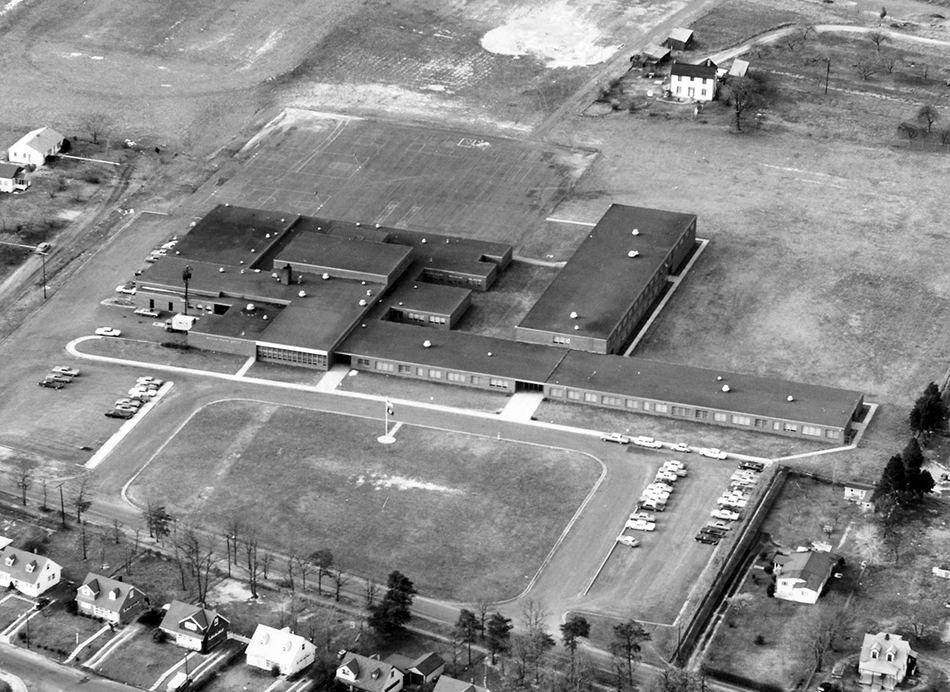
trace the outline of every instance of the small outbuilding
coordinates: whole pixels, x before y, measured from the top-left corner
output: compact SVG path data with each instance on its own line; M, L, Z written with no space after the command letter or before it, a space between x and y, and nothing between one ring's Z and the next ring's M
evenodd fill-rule
M737 58L736 57L728 72L728 76L735 77L743 77L747 75L750 66L750 62Z
M848 482L844 484L844 499L858 505L865 512L873 512L875 508L874 495L877 485L858 482Z
M10 163L0 163L0 192L11 193L26 190L30 185L30 181L26 179L24 168L18 164Z
M671 54L671 49L666 46L662 46L655 44L649 44L642 53L643 60L647 63L652 62L657 63L661 63L669 59Z
M22 137L8 149L8 158L11 163L17 163L31 165L38 168L45 164L48 157L53 156L61 151L66 140L63 135L48 127L44 127L31 131Z
M684 28L674 28L670 33L664 44L673 50L688 50L693 43L694 39L694 34L692 30Z

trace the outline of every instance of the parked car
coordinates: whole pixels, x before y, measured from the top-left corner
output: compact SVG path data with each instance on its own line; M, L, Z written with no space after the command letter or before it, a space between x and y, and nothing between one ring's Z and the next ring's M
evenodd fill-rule
M121 330L109 327L100 327L95 330L95 335L114 337L119 337L121 334Z
M641 519L636 520L626 521L625 527L629 529L651 532L655 530L655 523L646 521Z
M630 437L616 432L613 432L602 435L601 438L604 441L611 442L624 445L630 443L631 439Z
M677 452L684 453L688 453L691 451L689 446L685 443L676 443L671 446L671 450Z
M723 496L717 499L717 505L721 507L728 506L740 509L744 509L748 505L748 501L746 499L732 496Z
M740 518L740 514L737 512L727 510L720 508L715 510L710 514L713 518L725 520L730 521L736 521Z
M665 502L661 502L651 498L645 499L641 499L637 505L638 511L643 510L648 510L654 512L661 512L665 511L666 506Z
M69 377L77 377L81 375L80 370L64 366L54 366L51 370L52 372Z
M159 387L164 384L164 380L153 376L141 376L136 379L136 385L153 385Z
M639 547L641 543L640 540L635 537L621 534L623 535L618 536L616 540L617 542L630 547Z
M710 534L718 537L719 538L725 537L727 530L711 525L706 525L700 529L700 533Z
M128 398L121 398L116 400L114 405L117 407L132 407L137 409L142 406L142 402L136 399Z
M157 394L153 391L142 389L133 388L129 390L128 395L130 398L137 399L143 399L147 400L153 398Z
M704 528L709 528L723 531L727 531L731 530L732 526L731 522L720 520L713 520L708 522Z
M152 309L146 308L139 308L134 311L135 315L157 318L160 316L160 313Z
M653 490L658 491L669 494L673 492L674 486L668 482L658 479L651 483L647 486L647 490Z
M63 384L68 384L72 382L72 378L63 375L58 373L53 372L47 375L45 379L48 380L59 382Z
M53 380L49 379L45 379L38 382L38 385L46 388L61 389L65 386L63 383Z
M656 449L662 448L662 443L658 442L654 438L645 436L638 436L631 441L638 446Z
M134 287L127 285L121 285L116 287L115 291L118 293L130 295L135 295L136 291Z
M642 511L636 511L630 514L629 519L633 521L640 519L647 521L656 522L656 515L653 513Z
M666 481L674 484L679 477L675 472L667 470L660 469L657 473L655 477L657 481Z
M763 471L765 467L764 463L755 461L741 461L738 466L739 469L749 470L757 472Z
M817 692L838 692L840 686L836 683L831 681L825 681L818 685Z
M668 468L674 470L686 470L686 464L678 460L672 459L664 462L663 467Z
M113 418L126 419L131 419L134 415L134 411L125 409L115 408L105 412L105 416Z
M706 457L721 460L727 459L727 454L724 452L716 448L702 448L698 451L700 455Z
M706 533L701 531L695 536L695 540L701 543L706 544L716 545L720 542L720 537L710 533Z
M49 252L51 249L51 244L48 242L40 242L35 248L34 252L40 254Z

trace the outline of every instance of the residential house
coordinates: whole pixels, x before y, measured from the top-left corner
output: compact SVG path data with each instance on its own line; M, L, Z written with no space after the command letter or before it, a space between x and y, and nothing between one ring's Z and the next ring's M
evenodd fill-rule
M816 603L829 579L843 563L842 558L832 553L807 551L809 552L797 552L790 555L776 555L772 564L776 582L774 594L776 598L802 603L812 604Z
M678 99L686 99L704 102L713 100L716 95L717 83L717 66L712 60L707 59L698 64L691 64L674 61L671 68L671 82L670 91L672 96Z
M61 576L61 566L48 558L7 545L0 553L0 587L12 587L24 594L31 597L37 597L59 583Z
M864 638L858 666L860 684L888 690L892 690L908 676L913 674L916 668L917 654L900 635L882 632L875 634L867 633Z
M857 482L851 482L844 485L844 499L859 505L863 511L874 511L875 505L873 500L877 485Z
M167 608L165 615L160 625L161 630L171 637L176 645L203 653L207 653L226 639L230 622L214 611L174 600Z
M316 647L308 640L291 632L289 626L279 630L259 623L246 650L246 660L248 665L269 671L278 670L281 675L289 676L298 673L312 664L315 658Z
M79 612L115 624L128 624L148 605L148 598L141 590L128 583L90 572L86 577L82 585L77 589L76 600Z
M403 689L405 675L394 665L380 661L378 656L368 657L353 653L347 652L342 657L343 663L336 670L336 680L347 686L350 691L358 690L369 692L398 692Z
M391 654L384 661L396 667L404 674L406 683L411 684L424 684L432 682L441 676L445 668L445 662L438 654L427 652L416 658L410 658L397 654Z
M65 137L51 128L44 127L31 131L22 137L8 149L8 158L11 163L18 163L32 165L37 168L43 165L48 157L55 155L61 151L65 141Z
M694 38L693 31L685 28L674 28L670 33L664 44L674 50L680 50L684 51L689 49L693 42Z
M27 189L31 184L25 177L25 172L22 166L10 163L0 163L0 192L5 192L10 193Z
M433 692L490 692L487 688L482 687L444 675L439 678Z

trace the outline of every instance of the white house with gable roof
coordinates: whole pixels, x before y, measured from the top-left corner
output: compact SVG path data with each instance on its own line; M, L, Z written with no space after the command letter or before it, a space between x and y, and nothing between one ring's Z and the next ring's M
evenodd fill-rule
M312 643L303 637L292 633L288 627L279 630L259 623L246 650L246 661L248 665L270 671L277 669L281 675L290 676L306 668L314 661L316 648Z

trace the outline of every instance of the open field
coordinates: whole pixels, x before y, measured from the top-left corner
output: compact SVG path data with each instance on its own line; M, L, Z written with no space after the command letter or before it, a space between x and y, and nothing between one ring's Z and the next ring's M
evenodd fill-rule
M142 629L128 640L124 642L100 664L95 666L95 671L107 677L118 680L137 687L150 688L167 669L182 662L186 654L190 656L190 666L194 667L202 656L179 647L168 641L158 644L152 640L152 629Z
M328 546L347 571L380 580L396 566L413 579L421 591L437 596L471 600L487 593L494 599L515 595L534 572L600 473L600 466L588 458L566 452L404 426L395 445L381 446L374 439L381 432L364 420L235 400L201 409L142 474L131 489L140 504L150 497L162 497L174 516L200 517L205 524L221 526L236 518L258 531L264 544L300 552ZM300 529L291 534L285 530L289 522ZM307 546L300 545L297 535L307 535Z

